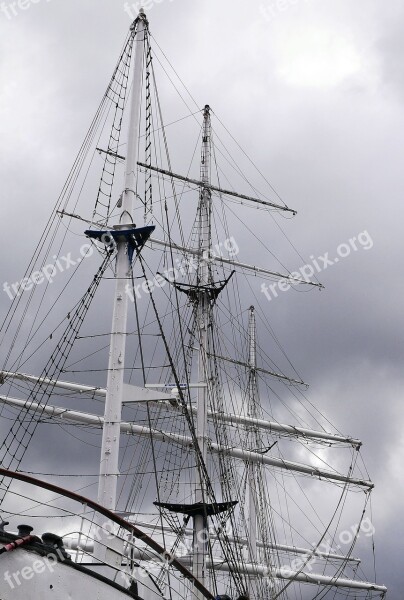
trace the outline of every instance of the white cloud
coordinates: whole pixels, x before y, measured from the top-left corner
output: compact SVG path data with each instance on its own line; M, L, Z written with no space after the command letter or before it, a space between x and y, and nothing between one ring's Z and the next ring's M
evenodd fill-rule
M354 44L346 38L342 37L335 31L318 27L311 27L303 28L297 27L277 34L275 40L275 53L277 57L277 71L280 77L289 84L300 86L323 87L331 87L341 84L344 80L360 73L364 66L359 53Z

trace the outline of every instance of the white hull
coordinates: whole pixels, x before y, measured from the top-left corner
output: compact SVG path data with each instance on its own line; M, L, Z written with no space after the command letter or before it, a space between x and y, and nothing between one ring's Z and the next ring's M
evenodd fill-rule
M75 565L70 565L41 556L35 552L26 550L21 547L14 551L0 556L1 565L0 586L0 600L7 600L65 600L123 600L135 597L134 596L107 583L98 579L94 576L80 571Z

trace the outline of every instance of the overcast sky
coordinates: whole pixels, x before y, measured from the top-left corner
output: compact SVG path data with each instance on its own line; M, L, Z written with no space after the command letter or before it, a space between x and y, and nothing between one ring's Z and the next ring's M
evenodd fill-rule
M284 223L289 236L305 259L335 252L337 247L363 231L371 241L320 274L325 291L305 294L289 292L269 302L271 321L298 370L311 385L310 397L341 430L363 440L366 464L377 488L373 494L379 582L391 587L390 599L401 599L404 582L402 564L404 530L402 512L404 493L403 330L403 224L404 38L404 4L398 0L225 0L166 0L149 4L148 14L152 31L201 107L209 102L290 206L299 211L295 220ZM1 282L21 272L63 182L109 78L131 20L120 0L26 0L25 10L5 0L0 11L0 61L1 217L2 231ZM9 298L0 290L1 316L8 310ZM34 239L21 239L21 232L33 232ZM290 269L303 265L298 261Z

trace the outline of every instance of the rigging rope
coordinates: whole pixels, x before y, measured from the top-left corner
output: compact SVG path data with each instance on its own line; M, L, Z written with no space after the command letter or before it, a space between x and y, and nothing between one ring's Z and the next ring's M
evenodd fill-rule
M106 224L110 216L112 195L113 190L116 167L119 158L118 153L121 135L124 110L126 102L128 86L128 81L133 50L134 36L134 32L129 37L115 72L107 90L107 97L112 102L115 107L114 115L107 148L104 152L104 162L99 186L96 201L93 212L93 222L99 219Z
M84 319L87 313L103 275L110 261L110 256L107 252L103 261L86 292L77 305L73 313L67 315L68 324L59 341L52 355L43 370L39 379L34 385L28 396L25 407L20 410L11 428L0 446L0 462L4 468L15 470L19 468L26 452L38 426L39 422L52 395L55 385L52 381L57 380L67 361ZM12 482L11 479L6 486L0 492L0 504ZM26 413L37 402L38 407L31 412ZM0 479L0 484L4 482L4 477ZM43 380L49 380L46 384Z

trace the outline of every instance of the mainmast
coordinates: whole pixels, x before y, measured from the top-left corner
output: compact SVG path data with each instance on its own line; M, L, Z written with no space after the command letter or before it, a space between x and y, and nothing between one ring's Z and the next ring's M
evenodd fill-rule
M199 449L195 494L195 502L204 506L206 502L206 490L204 472L207 455L207 400L208 372L207 368L208 360L208 330L210 323L211 311L208 293L208 288L211 283L211 272L208 259L210 255L211 245L211 191L208 187L210 183L211 127L210 107L205 105L204 112L201 165L201 180L203 185L200 192L200 197L198 210L199 228L198 236L200 257L198 267L198 280L197 327L199 339L198 380L196 432ZM193 573L205 586L206 557L207 535L208 537L207 516L206 511L194 515L193 558Z
M119 460L119 449L126 343L126 329L128 309L128 295L125 288L130 280L131 267L128 250L128 237L116 235L115 239L117 248L116 260L114 305L110 343L107 386L101 454L98 503L111 510L116 510L116 501ZM134 37L134 49L135 53L128 139L127 144L128 148L125 169L125 180L119 224L114 227L115 230L129 230L135 227L132 221L136 186L136 171L137 167L142 80L142 68L144 52L144 45L147 34L147 22L145 14L141 8L139 15L133 24L131 30Z

